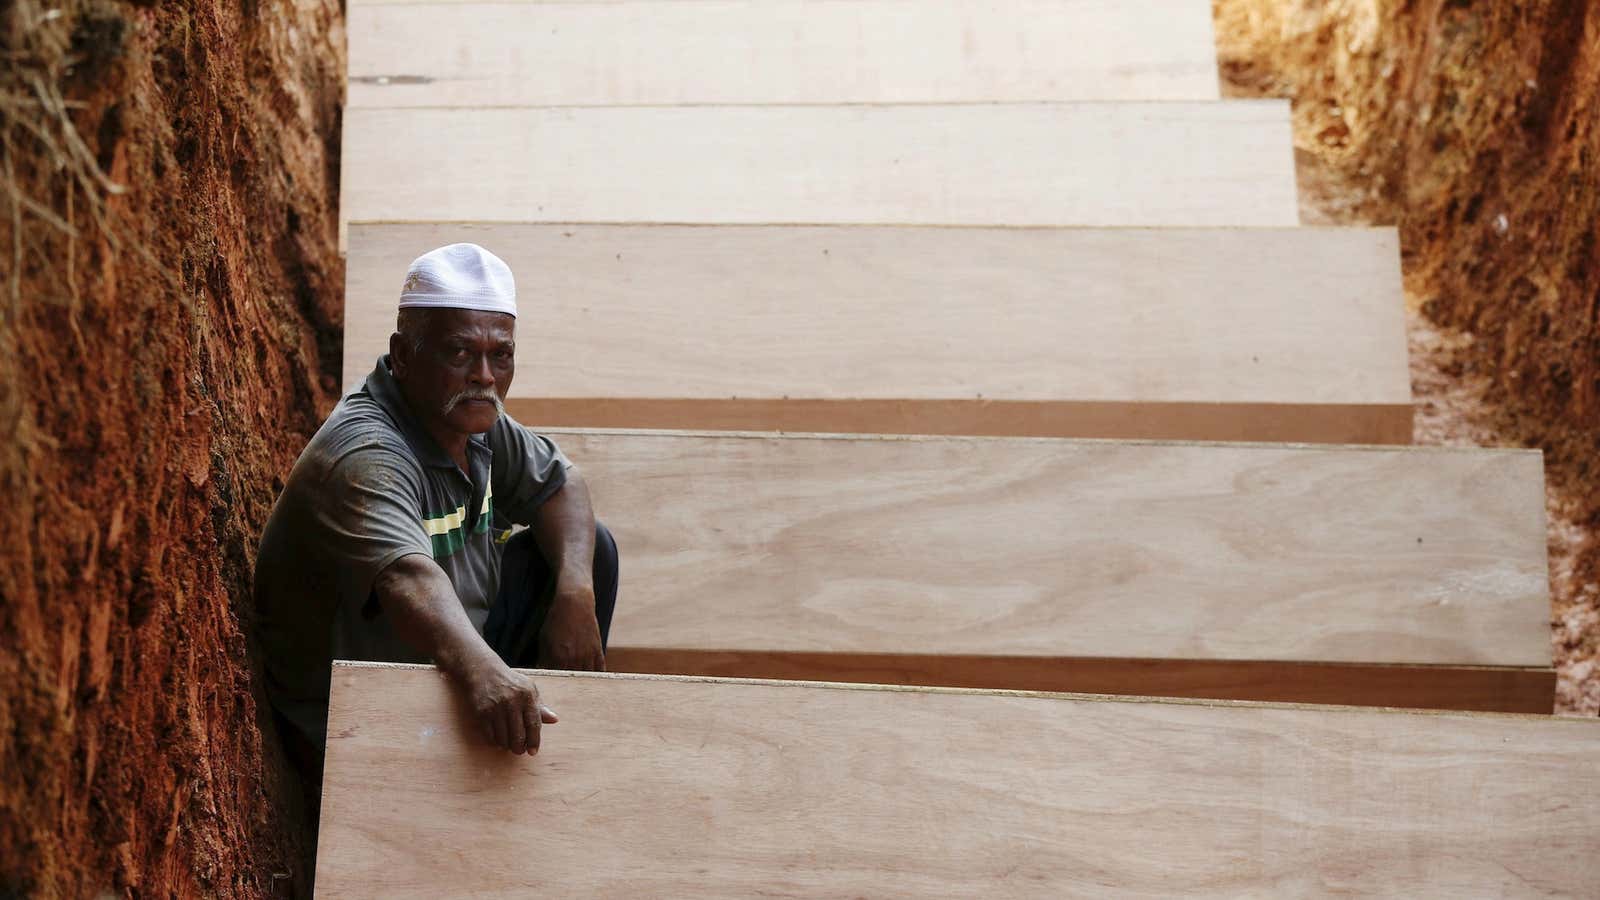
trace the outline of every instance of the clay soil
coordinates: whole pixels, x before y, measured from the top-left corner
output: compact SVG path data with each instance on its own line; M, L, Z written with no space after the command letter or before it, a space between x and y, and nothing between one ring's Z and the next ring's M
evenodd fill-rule
M1305 223L1398 225L1403 246L1418 443L1539 447L1545 452L1558 712L1582 715L1600 714L1600 275L1600 2L1577 0L1466 3L1449 0L1213 0L1224 87L1231 95L1292 97Z
M306 849L297 842L295 787L278 774L274 743L258 724L259 698L247 644L251 567L259 532L283 474L335 398L342 266L336 253L337 143L344 63L338 0L198 0L188 3L13 0L0 7L0 463L4 538L0 574L0 896L288 897Z

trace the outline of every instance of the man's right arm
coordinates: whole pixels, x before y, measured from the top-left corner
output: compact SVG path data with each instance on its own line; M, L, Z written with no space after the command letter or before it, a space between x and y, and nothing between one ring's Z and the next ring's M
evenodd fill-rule
M540 702L538 691L532 680L508 667L485 643L470 622L445 572L428 556L419 553L402 556L380 571L372 588L398 636L429 657L467 693L470 704L489 741L514 753L538 753L541 725L556 723L556 714Z

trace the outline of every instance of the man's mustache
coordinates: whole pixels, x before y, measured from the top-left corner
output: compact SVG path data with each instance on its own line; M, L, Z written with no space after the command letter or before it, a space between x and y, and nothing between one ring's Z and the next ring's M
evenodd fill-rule
M444 416L449 416L459 404L471 400L483 400L493 402L497 411L497 415L503 416L505 412L504 404L498 393L492 389L479 387L465 389L449 399L444 406L442 412Z

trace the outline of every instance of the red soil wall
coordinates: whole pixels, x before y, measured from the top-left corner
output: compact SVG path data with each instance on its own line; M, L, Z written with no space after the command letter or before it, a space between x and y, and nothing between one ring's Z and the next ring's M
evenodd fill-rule
M341 9L336 0L163 3L102 0L17 0L0 8L0 39L7 57L0 90L0 529L0 896L87 897L106 891L154 896L286 896L301 848L284 820L296 808L258 724L245 625L255 544L282 474L335 398L343 268L336 251L337 143L344 66Z

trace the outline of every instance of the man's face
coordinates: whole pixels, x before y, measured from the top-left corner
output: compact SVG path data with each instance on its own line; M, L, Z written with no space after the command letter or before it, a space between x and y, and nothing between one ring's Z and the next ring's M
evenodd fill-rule
M514 317L507 314L472 310L436 309L427 311L421 344L414 349L401 339L392 345L391 362L394 373L414 411L434 430L463 435L486 433L499 417L514 374Z

